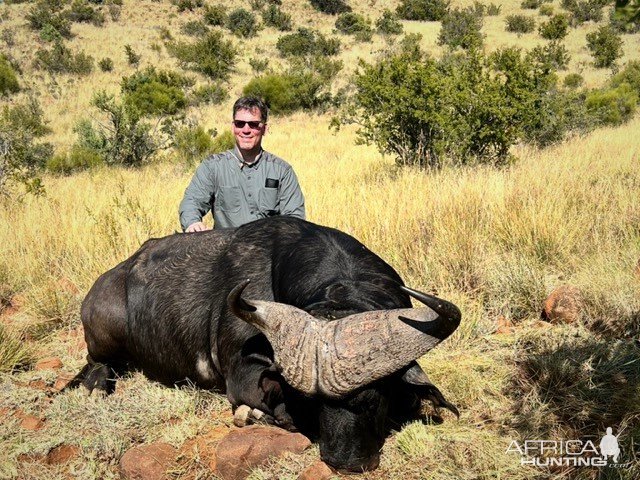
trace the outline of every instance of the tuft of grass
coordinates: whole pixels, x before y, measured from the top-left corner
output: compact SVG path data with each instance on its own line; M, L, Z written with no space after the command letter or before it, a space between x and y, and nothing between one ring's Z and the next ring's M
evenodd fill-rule
M0 323L0 373L10 373L17 369L23 368L31 364L33 360L33 353L31 348L25 344L23 339L19 335L12 331L7 327Z

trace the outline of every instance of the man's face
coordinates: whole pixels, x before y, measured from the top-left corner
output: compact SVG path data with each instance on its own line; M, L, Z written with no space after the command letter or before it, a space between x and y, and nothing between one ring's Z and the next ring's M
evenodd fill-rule
M252 151L260 148L261 144L262 138L266 131L266 124L263 123L259 109L255 108L251 110L238 110L235 115L232 124L232 130L236 140L236 143L240 150Z

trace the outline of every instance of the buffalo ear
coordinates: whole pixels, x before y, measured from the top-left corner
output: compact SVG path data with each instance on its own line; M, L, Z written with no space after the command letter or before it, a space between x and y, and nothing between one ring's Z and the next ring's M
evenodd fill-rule
M413 391L422 399L430 400L436 408L445 408L449 410L459 418L460 414L456 406L448 401L446 399L437 387L432 383L427 375L422 369L418 363L414 361L407 371L402 376L402 380L413 386Z

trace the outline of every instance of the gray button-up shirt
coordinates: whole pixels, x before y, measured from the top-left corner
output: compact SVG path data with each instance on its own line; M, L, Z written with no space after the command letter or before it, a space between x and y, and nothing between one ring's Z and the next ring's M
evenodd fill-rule
M213 209L214 228L236 227L261 218L276 215L290 215L305 219L304 198L296 176L291 166L280 158L263 150L253 164L246 164L241 161L242 157L236 148L223 153L211 155L205 159L197 169L186 191L179 208L180 222L184 231L190 225L201 220L209 211Z

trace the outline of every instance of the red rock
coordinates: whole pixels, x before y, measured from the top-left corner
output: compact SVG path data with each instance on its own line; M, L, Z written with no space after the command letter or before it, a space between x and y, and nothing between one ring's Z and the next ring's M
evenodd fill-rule
M298 480L327 480L335 476L334 472L330 469L331 468L322 461L318 461L308 467L299 475Z
M75 376L75 375L69 373L65 373L58 376L54 384L53 388L56 392L60 392Z
M80 448L77 446L62 444L50 450L46 457L46 463L50 465L58 465L66 463L78 456L80 452Z
M62 368L62 362L59 358L55 357L47 357L49 358L44 358L38 361L35 366L35 370L56 370Z
M552 323L573 323L579 320L581 316L582 306L582 298L579 289L570 285L566 285L555 288L545 301L544 308L542 314L543 319Z
M276 427L262 426L251 426L233 431L220 441L216 450L216 471L223 480L240 480L246 478L251 469L264 463L272 456L280 456L286 452L301 453L312 444L309 439L299 433L292 433Z
M129 480L162 480L170 478L164 473L174 464L177 454L176 449L170 445L165 443L155 443L135 447L127 451L122 457L119 464L121 473L123 478Z
M40 430L44 426L44 422L41 419L31 415L25 415L21 417L21 427L26 430L35 431Z
M496 334L509 334L513 333L513 330L514 326L512 322L504 316L501 315L497 320L498 326L496 330Z

